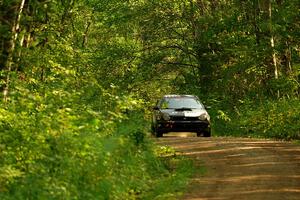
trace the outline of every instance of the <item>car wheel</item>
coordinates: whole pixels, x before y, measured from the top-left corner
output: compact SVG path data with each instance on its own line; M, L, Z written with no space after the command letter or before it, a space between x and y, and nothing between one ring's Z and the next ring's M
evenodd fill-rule
M152 131L151 132L154 137L163 137L163 132L158 130L157 131L157 127L156 129L153 125L152 127Z
M211 132L209 131L204 131L202 132L197 132L197 137L199 137L203 135L203 137L211 137Z
M163 137L163 132L159 131L156 131L155 134L156 137Z
M211 137L211 131L205 131L203 134L204 137Z
M155 128L152 124L151 126L151 135L154 136L156 135Z

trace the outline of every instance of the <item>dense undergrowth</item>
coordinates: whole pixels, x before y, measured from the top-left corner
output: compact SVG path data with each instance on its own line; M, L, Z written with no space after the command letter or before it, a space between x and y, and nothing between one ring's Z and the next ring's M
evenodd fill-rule
M219 106L211 110L214 121L213 123L215 135L226 136L252 137L282 139L283 140L300 140L300 106L298 98L291 98L289 99L282 99L258 101L241 101L235 106L225 109Z
M300 71L299 4L299 0L281 1L192 1L183 0L161 1L112 0L108 1L90 0L64 1L60 0L44 1L7 0L0 3L0 135L0 199L170 199L177 195L180 188L185 185L187 176L191 173L190 163L175 156L161 156L164 151L151 142L146 134L149 130L150 108L158 98L165 94L194 94L199 96L206 106L210 106L209 112L211 116L214 135L274 138L287 140L300 139L299 86Z
M84 103L87 96L83 97L80 92L72 94L62 90L52 90L48 88L46 93L34 92L23 87L19 87L11 97L10 101L0 107L0 199L6 200L29 199L167 199L174 198L179 195L187 182L187 178L191 173L191 165L182 158L172 156L171 158L162 157L165 153L147 137L147 126L138 103L132 98L126 98L122 99L109 97L110 105L114 105L115 109L106 110L104 105L95 109L100 101L96 100L88 104ZM130 113L123 110L124 106L132 106ZM93 99L98 99L102 95L97 95Z

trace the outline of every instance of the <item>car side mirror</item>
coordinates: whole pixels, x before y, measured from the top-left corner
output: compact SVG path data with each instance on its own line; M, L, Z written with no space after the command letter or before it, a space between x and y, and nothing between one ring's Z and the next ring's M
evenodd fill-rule
M154 110L159 110L159 107L158 106L154 106L153 109Z

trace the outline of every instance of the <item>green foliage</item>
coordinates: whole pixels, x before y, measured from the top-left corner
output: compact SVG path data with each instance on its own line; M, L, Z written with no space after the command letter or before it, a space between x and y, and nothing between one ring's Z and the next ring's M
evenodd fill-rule
M214 135L229 135L267 137L282 139L299 139L299 65L300 61L299 46L299 0L268 1L272 12L271 18L260 1L241 0L219 1L156 0L150 1L118 0L38 1L26 1L21 10L21 1L6 1L0 2L0 53L0 91L5 98L0 107L0 199L173 199L186 182L186 178L191 172L191 166L170 147L157 147L149 141L147 133L150 125L149 116L155 99L166 93L181 93L198 95L206 106L210 106ZM274 57L278 68L278 77L275 76ZM8 95L3 93L5 87L9 91Z
M284 99L279 101L267 101L263 103L259 104L254 107L253 105L245 105L241 106L241 114L238 126L239 125L241 129L241 134L245 134L250 136L254 135L255 136L268 138L285 139L285 140L298 139L300 138L300 128L299 123L300 115L299 108L300 110L299 99Z
M178 189L174 184L182 186L186 184L186 177L191 172L187 167L181 166L179 158L176 163L169 163L165 160L159 159L158 155L154 150L155 145L151 143L144 133L146 128L143 115L134 99L129 100L125 98L124 102L118 99L109 99L112 104L115 100L117 105L129 105L130 112L122 114L118 109L105 113L92 110L89 106L74 101L77 94L69 94L65 100L64 93L55 95L50 91L43 97L38 93L33 93L23 88L20 93L16 92L11 98L11 103L1 107L0 112L0 145L1 151L0 155L1 171L0 181L1 187L0 195L1 199L137 199L150 199L164 195L174 195ZM170 170L170 165L177 166L178 170Z
M267 100L259 102L247 101L243 101L239 107L232 110L230 114L232 120L228 121L219 119L215 121L215 128L220 135L232 135L246 137L254 137L271 138L287 140L299 140L300 136L300 127L298 122L300 117L299 108L299 99L282 99L278 101L276 100Z

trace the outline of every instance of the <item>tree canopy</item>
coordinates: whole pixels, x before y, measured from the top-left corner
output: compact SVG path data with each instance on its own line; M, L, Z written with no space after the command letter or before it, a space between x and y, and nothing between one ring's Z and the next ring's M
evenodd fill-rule
M165 176L164 182L173 181L171 173L157 156L150 141L144 138L149 130L151 106L161 95L169 93L196 94L205 104L211 106L214 135L236 135L296 139L300 139L299 114L300 42L300 0L121 0L1 0L0 9L0 89L1 93L0 124L0 199L22 199L26 196L35 199L42 197L56 199L63 196L67 199L97 199L100 195L103 199L127 197L133 199L139 196L150 198L167 192L160 189L158 180Z

